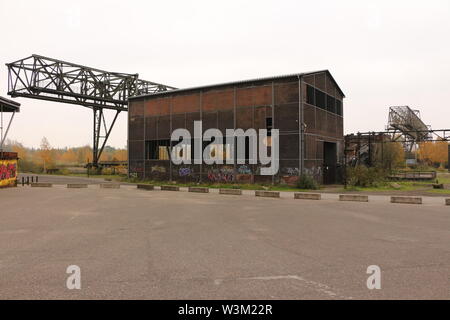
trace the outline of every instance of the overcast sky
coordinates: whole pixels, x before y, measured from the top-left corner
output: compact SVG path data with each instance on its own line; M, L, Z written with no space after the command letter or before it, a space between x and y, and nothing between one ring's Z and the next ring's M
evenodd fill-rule
M3 64L26 57L34 53L111 71L140 74L140 78L179 87L186 87L324 69L329 69L347 97L344 102L345 133L384 129L387 122L388 107L394 105L407 105L420 109L423 121L437 129L450 127L450 0L412 1L349 1L261 1L96 1L43 1L0 0L0 95L7 96L7 67ZM52 146L59 147L92 144L92 110L79 106L21 98L17 98L22 107L13 124L9 137L30 146L39 146L42 137L46 135ZM126 113L122 113L108 143L116 147L124 147L126 143Z

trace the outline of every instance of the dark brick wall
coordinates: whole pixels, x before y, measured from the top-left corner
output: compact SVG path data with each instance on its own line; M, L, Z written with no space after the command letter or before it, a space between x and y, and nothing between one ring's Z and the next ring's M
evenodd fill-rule
M242 182L260 182L295 183L298 176L300 166L299 107L299 82L297 78L288 78L254 83L246 83L181 92L169 92L163 95L150 96L131 100L129 104L129 148L130 174L135 177L159 180L191 181ZM280 172L274 177L259 176L259 165L185 165L177 166L166 160L145 160L145 140L153 140L170 139L171 131L180 128L186 128L193 134L193 120L202 120L204 130L212 127L220 129L224 134L226 129L240 128L245 129L253 128L257 130L266 128L267 117L272 117L273 128L280 130ZM304 148L304 163L305 171L315 176L320 181L323 162L323 141L336 142L343 146L343 117L306 103L306 84L311 85L342 101L342 97L331 79L324 72L303 78L302 88L303 104L303 120L306 125ZM340 152L337 158L341 157L342 148L338 148Z

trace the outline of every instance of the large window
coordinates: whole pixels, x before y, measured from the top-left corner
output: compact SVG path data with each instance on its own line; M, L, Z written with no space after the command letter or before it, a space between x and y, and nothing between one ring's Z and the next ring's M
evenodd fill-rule
M273 127L272 124L272 118L270 117L268 118L266 118L266 122L267 136L271 136L271 131Z
M191 159L191 163L194 163L195 153L195 143L200 141L192 139L190 144L179 145L179 142L174 141L171 148L170 144L170 140L154 140L146 141L146 160L170 160L172 149L174 152L174 157L178 160L184 160ZM203 152L209 144L210 157L222 159L225 161L231 159L231 145L226 143L225 136L222 144L212 143L208 141L203 141L200 157L203 159Z
M203 141L203 153L208 145L209 147L209 154L210 158L216 158L220 159L225 162L227 160L231 160L231 145L226 143L226 137L223 137L223 144L213 143L209 141Z
M180 144L181 140L179 141L173 141L172 152L172 156L177 160L186 160L190 159L193 160L192 141L190 143L184 144Z
M307 103L313 105L315 105L315 89L311 86L308 85L307 88Z
M307 92L306 101L307 103L328 111L342 116L342 102L339 100L329 95L324 92L309 85L307 85Z
M336 113L335 100L335 98L329 95L327 95L327 111L334 113Z
M170 160L169 150L170 148L170 140L149 140L151 141L146 141L145 145L146 147L145 151L146 153L146 159L153 160Z
M317 89L315 89L316 106L322 109L326 109L326 94L323 92Z
M178 141L173 141L171 147L170 140L167 139L163 140L149 140L145 141L145 160L171 160L171 152L174 151L174 158L178 160L184 160L191 159L191 163L195 163L195 153L196 143L200 143L200 140L191 139L191 143L180 145ZM232 155L234 152L234 158L237 159L238 141L242 138L234 137L232 138L233 142L232 144L228 143L227 138L223 136L223 144L207 141L203 141L200 157L203 159L204 152L207 146L209 146L209 157L215 159L221 159L225 162L233 159ZM249 136L243 137L244 147L244 159L246 163L249 163L250 155L250 143L252 143L257 153L258 149L258 144L257 140L250 141ZM263 144L270 149L272 145L272 140L270 135L270 131L272 128L272 118L266 118L266 125L268 132L268 136L264 139Z
M341 117L343 113L342 112L342 103L341 101L336 99L336 114L340 115Z

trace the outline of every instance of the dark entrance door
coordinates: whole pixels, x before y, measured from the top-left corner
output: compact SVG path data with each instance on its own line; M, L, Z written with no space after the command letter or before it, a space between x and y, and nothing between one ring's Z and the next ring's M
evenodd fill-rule
M337 150L336 143L326 142L324 142L324 150L323 155L324 153L323 175L323 183L326 184L332 184L336 183L336 171L337 163Z

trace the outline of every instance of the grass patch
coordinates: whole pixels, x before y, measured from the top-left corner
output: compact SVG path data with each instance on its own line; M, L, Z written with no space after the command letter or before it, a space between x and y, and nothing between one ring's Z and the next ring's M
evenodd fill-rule
M439 182L440 183L446 184L450 184L450 173L438 173L437 175L437 179Z
M430 193L439 194L450 195L450 190L448 189L433 189L426 191Z
M90 173L89 178L108 179L112 180L113 181L123 181L127 179L127 177L123 175L109 175L95 174L91 174ZM68 174L65 175L67 176L79 177L88 178L87 174L83 173L70 173Z
M397 191L412 191L421 190L425 188L428 188L431 182L419 182L405 181L403 182L388 182L384 184L381 184L377 186L366 187L348 186L347 189L343 189L342 191L373 192ZM391 185L395 183L401 187L396 188Z
M163 181L144 180L132 179L124 179L125 182L144 184L149 184L158 186L163 185L172 185L182 187L205 187L215 189L230 189L253 190L257 190L280 191L293 192L308 191L312 190L296 188L295 186L283 185L272 185L250 184L239 184L203 183L186 183Z

